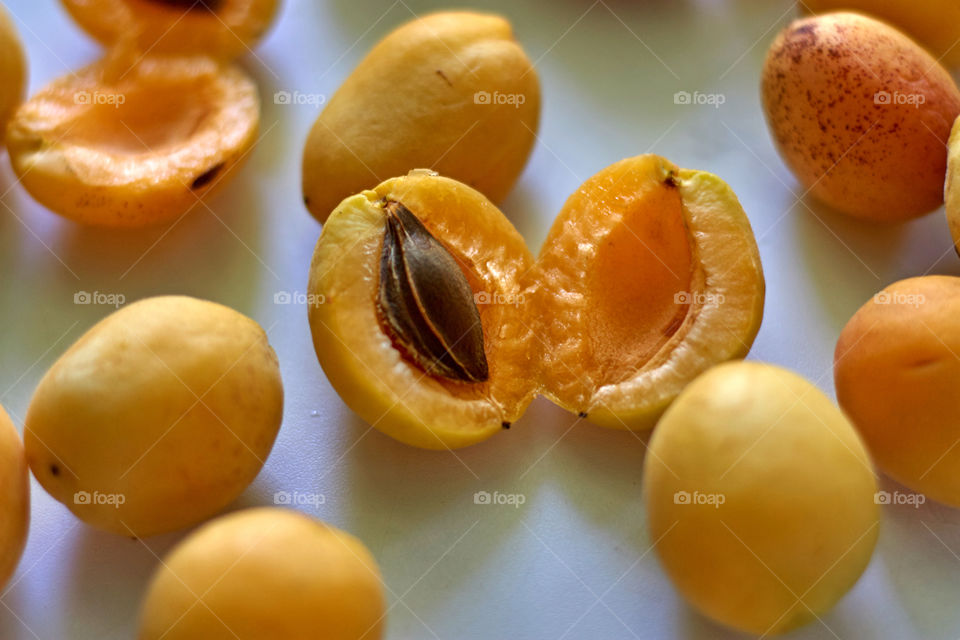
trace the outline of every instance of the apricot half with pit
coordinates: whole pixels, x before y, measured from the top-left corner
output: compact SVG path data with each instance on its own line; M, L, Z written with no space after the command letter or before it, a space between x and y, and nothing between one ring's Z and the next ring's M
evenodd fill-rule
M462 447L485 439L517 419L535 394L537 360L520 279L532 268L533 258L519 233L495 206L480 193L459 182L424 171L416 171L344 200L324 225L310 268L309 290L315 302L308 310L317 356L329 380L346 403L365 421L402 442L430 449Z
M78 24L101 43L110 46L122 42L133 42L138 49L145 52L172 54L205 54L224 59L233 59L249 51L269 28L277 12L281 0L62 0L63 5Z
M499 16L469 12L439 12L412 21L391 32L363 59L322 110L306 141L303 159L303 194L308 211L323 223L341 200L390 178L424 166L470 185L495 202L504 198L520 174L532 148L538 126L540 102L539 79L529 59L514 37L509 22Z
M956 389L960 383L960 277L932 275L906 279L888 286L863 305L844 327L836 346L834 372L838 402L861 433L878 467L899 482L940 502L960 507L960 407L957 403Z
M226 181L254 144L259 124L259 100L255 84L238 66L226 65L205 57L146 57L129 67L125 56L119 54L53 81L20 107L8 127L7 138L11 162L22 184L37 201L55 212L82 223L103 226L130 227L163 222L180 217Z
M620 161L587 181L567 202L536 263L512 224L482 194L459 182L418 170L342 201L324 225L312 262L309 288L315 302L308 311L317 355L329 379L344 401L370 424L401 441L425 448L453 448L481 441L516 421L537 391L599 424L631 429L650 428L683 386L711 365L747 354L763 315L764 282L758 252L748 220L730 188L712 174L683 170L654 155Z

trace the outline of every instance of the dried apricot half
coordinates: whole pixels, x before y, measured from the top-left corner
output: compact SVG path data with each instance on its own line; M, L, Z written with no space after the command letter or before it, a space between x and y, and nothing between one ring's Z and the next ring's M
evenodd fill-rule
M19 107L7 130L7 144L12 164L23 185L39 203L66 217L86 224L127 227L163 222L183 214L226 179L254 144L259 124L259 99L255 84L239 67L204 57L145 57L130 68L119 54L53 81Z
M429 449L457 448L481 441L517 420L536 392L537 360L520 279L532 268L533 258L517 230L483 194L461 183L420 169L343 200L325 223L311 264L309 318L318 359L331 383L349 407L371 425L405 443Z
M156 53L205 54L224 59L233 59L247 52L263 35L273 21L279 6L279 0L62 0L64 6L77 23L94 38L107 46L132 40L140 50Z
M630 429L650 429L684 386L713 364L747 355L761 323L765 288L759 254L748 218L732 190L716 176L705 172L680 169L659 156L645 155L618 162L587 180L568 200L549 233L531 276L532 315L543 352L541 381L544 393L558 404L602 426Z

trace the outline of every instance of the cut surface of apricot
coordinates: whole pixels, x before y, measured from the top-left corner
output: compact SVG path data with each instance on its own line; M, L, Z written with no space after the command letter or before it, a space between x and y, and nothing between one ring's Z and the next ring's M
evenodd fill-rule
M535 267L527 278L534 307L531 311L543 351L541 380L545 394L562 406L604 426L631 429L650 428L686 384L715 363L746 356L758 330L763 312L764 282L757 246L748 220L732 190L713 174L680 169L658 156L646 155L617 162L586 181L568 200L549 233Z
M108 46L124 41L132 41L141 51L153 53L178 54L205 54L224 59L232 59L244 54L260 39L271 24L277 12L280 0L62 0L64 6L78 24L100 42Z
M255 143L259 122L259 104L256 86L238 66L222 64L208 57L146 57L131 67L111 57L53 81L20 107L8 128L8 147L13 167L27 190L39 202L59 214L83 223L106 226L137 226L167 221L183 214L226 179Z
M535 393L538 361L520 281L534 261L520 234L491 202L477 191L461 183L426 171L415 171L343 200L325 223L311 264L309 319L318 358L330 382L346 404L368 423L402 442L429 449L457 448L482 441L517 420ZM391 219L401 208L416 217L391 230ZM481 367L476 349L463 344L478 339L485 362ZM432 367L429 362L451 356L449 365ZM466 320L475 312L481 326L477 327ZM464 283L435 282L438 277ZM398 258L392 251L412 252Z

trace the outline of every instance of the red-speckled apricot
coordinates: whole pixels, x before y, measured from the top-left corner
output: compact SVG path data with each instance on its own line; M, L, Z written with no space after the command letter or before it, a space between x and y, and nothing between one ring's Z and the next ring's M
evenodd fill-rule
M763 71L762 90L766 118L779 151L805 189L832 207L855 217L879 221L900 221L927 213L942 204L947 157L945 146L954 120L960 112L960 92L946 70L920 46L895 29L879 21L854 13L831 13L795 21L780 34L770 48Z

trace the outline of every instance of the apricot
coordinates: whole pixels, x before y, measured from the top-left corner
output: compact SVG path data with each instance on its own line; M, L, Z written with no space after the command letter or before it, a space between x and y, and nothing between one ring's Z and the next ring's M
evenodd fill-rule
M143 299L112 313L89 330L59 358L40 381L27 412L24 434L27 461L40 484L79 518L97 528L127 536L144 537L192 526L223 509L252 482L269 454L282 419L283 392L277 359L262 328L253 320L223 305L188 297L168 296Z
M836 345L834 372L838 402L862 435L878 467L897 481L940 502L960 507L960 479L956 471L960 464L960 409L956 402L956 389L960 379L960 325L956 322L960 309L960 277L932 275L901 280L885 288L862 306L845 326Z
M496 15L467 12L440 12L421 17L397 28L378 43L331 98L310 131L303 154L303 190L306 207L322 223L343 198L372 187L388 177L402 175L416 168L426 167L471 186L496 203L506 195L522 171L532 147L538 126L540 97L539 81L531 62L513 36L509 22Z
M287 640L376 640L382 637L385 609L382 583L378 566L365 545L353 536L296 511L274 508L257 508L237 512L212 521L190 535L170 552L154 575L142 604L138 640L261 640L269 637Z
M947 158L945 150L952 124L960 113L960 92L947 71L928 52L899 31L875 19L852 13L829 13L795 21L778 36L769 50L763 72L762 89L765 116L778 150L805 190L844 214L868 220L886 222L903 221L926 213L942 205Z
M952 128L948 144L948 152L947 171L944 189L945 211L948 224L956 251L960 254L960 117L958 117Z
M280 0L61 0L64 6L75 21L94 38L108 46L123 42L132 42L140 51L167 54L205 54L224 59L234 59L250 51L271 25L279 8Z
M30 497L28 468L21 439L5 410L0 406L0 593L15 571L23 551L27 539L30 514Z
M568 200L549 232L530 279L537 337L543 342L542 391L556 403L603 426L628 429L650 429L683 387L711 365L746 356L762 321L765 288L760 258L748 218L732 190L717 175L679 168L659 156L645 155L616 162L586 181Z
M23 99L26 86L27 74L25 53L15 26L5 6L0 3L0 86L4 87L0 93L0 145L3 142L6 126L16 108Z
M309 306L309 319L317 356L330 382L347 405L372 426L404 443L430 449L459 448L485 439L516 421L535 394L537 358L520 279L532 268L533 258L519 233L491 202L471 187L427 171L415 171L343 200L325 223L312 260L308 289L316 303ZM449 260L432 260L422 277L418 263L429 258L408 255L405 265L396 265L383 249L406 250L392 245L390 225L400 206L417 219L432 241L421 230L413 231L409 220L401 230L425 246L421 254L446 253ZM435 359L442 364L447 347L461 355L458 347L478 335L483 365L476 364L477 353L460 357L472 371L482 371L472 379L454 363L427 374L427 368ZM475 314L480 324L448 328L444 319ZM431 271L457 283L457 289L430 280ZM416 300L418 291L431 300L425 314ZM403 285L392 281L392 269L400 269ZM439 300L430 291L443 289Z
M843 10L862 12L889 23L905 32L928 49L933 56L950 66L960 65L960 47L955 46L960 39L960 4L954 0L926 0L920 3L909 0L804 0L800 7L816 13Z
M19 107L8 128L8 147L12 164L22 184L37 201L62 216L90 225L129 227L165 222L180 216L225 183L255 143L259 120L259 101L255 84L238 66L226 65L205 57L147 57L128 67L126 55L120 54L56 79Z
M720 365L700 376L681 393L655 429L644 465L643 489L650 537L664 569L679 592L701 613L729 627L763 636L785 632L824 614L853 586L869 562L877 539L879 510L875 502L876 482L865 447L844 414L816 387L792 372L764 363L740 362Z
M650 428L683 386L712 364L745 355L758 330L763 311L764 279L750 224L732 191L716 175L680 169L653 155L619 162L586 182L567 202L535 263L517 231L491 202L471 187L428 171L416 171L344 200L325 223L311 264L309 318L318 358L331 383L349 407L374 427L407 444L433 449L462 447L485 439L517 420L537 391L604 426L637 429Z

